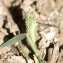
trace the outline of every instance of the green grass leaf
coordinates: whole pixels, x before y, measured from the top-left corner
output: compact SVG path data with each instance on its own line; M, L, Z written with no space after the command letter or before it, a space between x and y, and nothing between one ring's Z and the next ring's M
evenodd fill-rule
M62 27L49 24L39 23L38 24L39 26L50 27L58 28L63 29Z
M26 24L27 32L30 36L31 37L33 42L36 42L36 36L38 27L38 23L37 25L35 17L32 11L29 11L26 15Z
M35 44L32 40L28 34L27 37L27 38L30 46L36 55L38 56L38 54L37 51L38 53L37 48Z
M38 59L40 63L42 63L42 62L39 56L38 50L35 43L34 43L30 37L30 36L27 35L27 38L30 46L34 52Z
M6 42L1 45L0 44L0 48L1 48L12 45L19 41L24 39L26 36L26 34L24 33L22 34L16 35L16 36Z

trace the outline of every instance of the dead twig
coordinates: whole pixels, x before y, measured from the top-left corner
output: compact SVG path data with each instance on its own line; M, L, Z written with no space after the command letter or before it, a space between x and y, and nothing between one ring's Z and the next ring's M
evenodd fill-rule
M49 63L55 63L57 61L59 52L59 43L57 43L54 47L54 48L51 60Z

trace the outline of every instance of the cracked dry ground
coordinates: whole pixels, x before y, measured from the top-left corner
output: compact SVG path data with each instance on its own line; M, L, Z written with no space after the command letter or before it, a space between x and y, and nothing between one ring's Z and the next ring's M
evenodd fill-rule
M63 27L63 1L61 0L0 0L0 45L13 37L14 37L14 33L18 34L21 33L25 33L26 31L25 20L25 16L28 11L32 9L33 11L37 22L41 23L54 25L58 26ZM40 57L41 59L49 62L50 63L63 63L63 29L62 29L51 27L47 28L49 27L40 26L38 29L37 36L37 47L39 51ZM26 59L23 56L21 52L18 48L18 45L14 44L15 45L10 46L0 49L0 63L26 63ZM32 56L33 57L32 53L34 52L30 53L32 51L30 50L29 50L26 42L24 40L24 48L28 55L29 53L30 57L30 60L32 57L32 61L33 60Z

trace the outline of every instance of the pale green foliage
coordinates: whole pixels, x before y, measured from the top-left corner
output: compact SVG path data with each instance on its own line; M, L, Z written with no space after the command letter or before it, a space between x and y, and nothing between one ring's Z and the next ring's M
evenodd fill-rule
M29 11L26 16L26 24L27 32L31 38L33 42L36 42L36 36L38 25L36 22L35 17L32 11Z

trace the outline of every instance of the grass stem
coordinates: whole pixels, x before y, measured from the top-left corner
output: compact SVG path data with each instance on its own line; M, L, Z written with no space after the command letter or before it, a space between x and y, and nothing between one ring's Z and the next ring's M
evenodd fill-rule
M28 63L28 61L29 57L26 53L23 48L23 46L21 42L18 42L19 46L22 51L22 53L26 59Z

